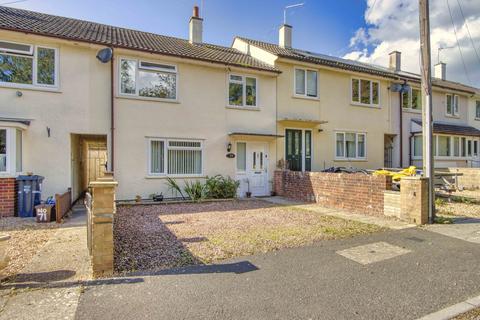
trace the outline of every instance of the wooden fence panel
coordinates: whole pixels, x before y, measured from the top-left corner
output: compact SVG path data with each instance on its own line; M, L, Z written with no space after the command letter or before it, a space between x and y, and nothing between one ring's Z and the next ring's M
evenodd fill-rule
M71 208L71 190L69 187L69 189L66 193L62 194L57 194L55 195L56 217L56 221L57 223L61 223L62 219Z

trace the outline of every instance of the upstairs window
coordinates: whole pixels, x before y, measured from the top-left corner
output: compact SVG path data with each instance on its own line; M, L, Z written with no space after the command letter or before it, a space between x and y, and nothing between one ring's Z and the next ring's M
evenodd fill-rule
M405 92L402 93L402 107L406 109L419 110L423 109L422 108L422 102L421 93L419 89L412 89L412 87L409 91Z
M53 87L57 86L58 70L58 62L57 49L40 46L10 42L0 41L0 83L7 84L30 85L49 87Z
M177 67L173 65L154 63L139 60L129 59L120 59L120 94L125 95L172 100L177 100Z
M475 116L477 120L480 120L480 102L478 99L476 102Z
M369 80L352 78L351 83L351 99L352 103L357 104L369 106L379 106L379 82Z
M314 98L318 98L318 75L317 71L305 69L295 68L295 76L294 80L295 84L295 95Z
M447 94L446 97L446 114L452 116L458 116L459 112L459 104L458 106L459 100L459 96L457 95Z
M229 75L229 98L228 102L230 106L236 106L257 107L257 79L253 77L244 76L238 75Z

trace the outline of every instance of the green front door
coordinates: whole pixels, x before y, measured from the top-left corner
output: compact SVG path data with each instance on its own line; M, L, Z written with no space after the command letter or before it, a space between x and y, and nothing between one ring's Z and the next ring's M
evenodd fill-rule
M302 171L302 130L286 129L286 144L285 148L286 152L286 159L289 169L293 171Z

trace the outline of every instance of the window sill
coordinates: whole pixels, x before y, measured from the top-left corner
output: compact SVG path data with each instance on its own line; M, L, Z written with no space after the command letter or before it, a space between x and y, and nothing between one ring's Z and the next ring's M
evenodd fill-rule
M157 102L166 103L179 104L181 103L177 100L179 99L171 100L173 99L152 98L148 97L132 96L121 95L117 95L116 98L121 99L125 99L142 101Z
M421 114L422 112L421 110L408 108L402 108L403 112L408 113L417 114Z
M450 118L456 119L460 119L460 116L459 115L455 115L445 114L445 117Z
M233 106L227 105L226 108L229 109L238 110L255 111L261 111L261 109L260 107L256 107L240 106Z
M4 83L0 83L0 88L10 89L14 90L18 90L39 91L46 92L59 93L63 93L61 92L59 87L52 87L42 86L30 85L24 84L26 85L18 84Z
M307 96L297 95L293 94L295 95L292 95L292 98L297 99L309 100L314 101L318 101L320 100L318 96L316 97L311 97Z
M0 172L0 179L5 178L14 178L18 177L18 174L14 174L9 172Z
M180 179L199 178L206 178L206 176L204 175L147 175L146 174L145 179L165 179L169 178L176 179Z
M358 158L359 159L353 158L336 158L335 157L334 162L365 162L369 161L365 158L360 158L362 159Z
M351 106L358 107L368 108L373 109L380 109L382 108L378 105L368 104L364 104L360 103L350 102Z

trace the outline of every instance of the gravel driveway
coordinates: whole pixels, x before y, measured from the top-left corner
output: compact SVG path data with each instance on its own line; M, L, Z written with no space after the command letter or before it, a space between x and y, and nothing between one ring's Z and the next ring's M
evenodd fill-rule
M135 271L156 270L195 264L210 263L228 258L276 250L288 247L297 247L310 244L316 241L348 237L358 234L366 234L382 230L380 227L323 215L306 210L276 205L259 200L235 200L231 201L196 203L151 205L147 206L119 206L115 217L114 228L115 254L115 269L118 273Z

